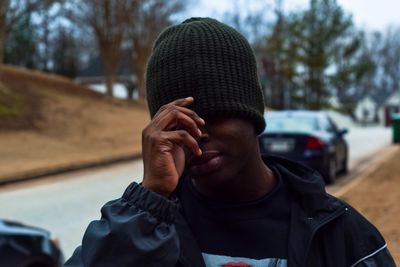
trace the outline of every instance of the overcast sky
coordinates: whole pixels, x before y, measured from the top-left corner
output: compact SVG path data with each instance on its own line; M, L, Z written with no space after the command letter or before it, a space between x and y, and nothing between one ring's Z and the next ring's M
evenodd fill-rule
M387 25L395 25L400 26L400 0L337 0L344 10L353 14L353 19L356 25L366 30L384 30ZM190 7L187 13L190 16L206 16L217 17L225 12L233 9L232 4L236 0L201 0ZM307 7L309 3L309 0L283 0L285 13L301 8ZM256 0L239 0L240 4L252 8L257 9L260 4L269 3L271 7L276 2L273 0L266 0L262 1Z

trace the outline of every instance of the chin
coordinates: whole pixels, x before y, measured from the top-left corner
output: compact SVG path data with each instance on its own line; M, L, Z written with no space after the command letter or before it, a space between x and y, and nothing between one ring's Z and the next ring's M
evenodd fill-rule
M225 185L231 181L232 180L228 177L232 177L228 174L221 171L216 171L201 175L192 173L190 173L191 177L197 184L201 184L203 188L204 187L212 187L221 186Z

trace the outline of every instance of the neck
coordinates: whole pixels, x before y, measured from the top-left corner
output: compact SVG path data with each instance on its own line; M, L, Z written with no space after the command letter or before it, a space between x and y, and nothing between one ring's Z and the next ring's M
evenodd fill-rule
M232 177L229 179L225 179L226 182L218 184L204 184L195 179L192 180L195 187L202 194L212 199L230 202L241 202L255 200L261 198L273 190L277 182L270 168L263 163L260 152L257 145L257 149L256 153L252 153L253 157L248 157L242 169Z

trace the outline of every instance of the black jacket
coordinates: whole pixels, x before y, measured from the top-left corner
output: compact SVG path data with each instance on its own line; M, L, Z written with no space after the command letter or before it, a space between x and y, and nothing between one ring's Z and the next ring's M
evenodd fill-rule
M132 183L123 194L122 198L108 202L103 207L101 220L91 222L86 231L82 241L82 245L76 249L73 255L64 265L69 267L78 266L188 266L192 267L205 266L200 251L192 234L181 212L179 200L169 200L146 189L136 183ZM383 266L396 266L387 248L384 240L375 227L350 206L325 192L321 176L317 173L304 166L291 161L273 157L265 157L264 161L269 166L274 165L288 184L294 199L291 210L291 217L288 250L288 266L313 266L340 267L351 266L364 267ZM179 196L179 186L175 193Z

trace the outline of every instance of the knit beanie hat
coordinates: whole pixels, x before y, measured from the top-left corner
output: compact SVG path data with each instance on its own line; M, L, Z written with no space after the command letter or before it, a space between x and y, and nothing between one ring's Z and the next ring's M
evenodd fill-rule
M245 37L231 27L210 18L191 18L178 25L169 27L162 32L156 41L148 63L146 76L147 100L151 117L153 117L161 106L180 98L191 96L195 99L189 108L193 110L201 117L208 117L218 114L228 114L242 116L252 121L255 126L256 133L260 134L265 128L263 95L258 78L255 57L253 52Z

